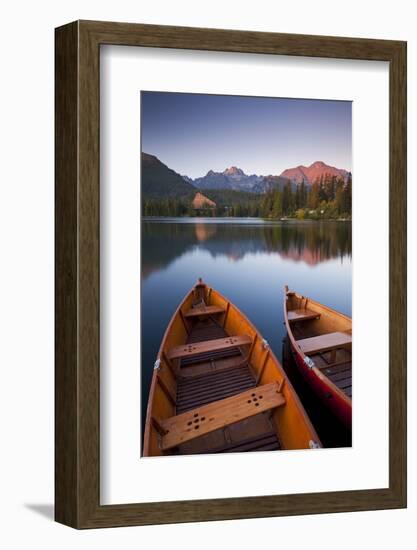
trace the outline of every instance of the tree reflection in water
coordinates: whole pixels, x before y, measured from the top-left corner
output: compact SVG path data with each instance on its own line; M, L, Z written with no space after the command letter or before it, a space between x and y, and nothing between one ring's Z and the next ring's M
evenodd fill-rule
M224 256L234 261L239 261L249 254L265 253L279 255L282 259L305 263L311 266L333 259L339 258L342 263L344 259L351 260L352 246L351 222L264 222L255 220L248 223L241 223L233 221L225 223L224 219L218 222L213 220L201 221L194 220L190 223L179 222L175 220L151 221L145 219L142 223L142 277L145 278L155 271L166 268L171 262L197 247L210 253L213 257Z

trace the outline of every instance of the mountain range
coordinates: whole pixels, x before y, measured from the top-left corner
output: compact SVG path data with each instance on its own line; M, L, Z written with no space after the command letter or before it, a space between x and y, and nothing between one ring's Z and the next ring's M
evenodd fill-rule
M222 172L216 172L210 169L205 176L193 179L185 175L179 174L164 164L155 156L142 152L142 193L149 198L174 197L183 197L193 195L199 190L223 190L242 191L261 194L274 189L282 189L289 181L293 189L304 180L305 185L310 186L319 178L329 175L347 180L350 174L348 171L331 166L321 161L317 161L307 167L302 165L284 170L280 175L269 175L265 176L253 174L248 176L242 169L235 166L226 169Z
M222 172L215 172L211 170L204 176L196 179L192 181L194 186L200 189L228 189L251 192L253 191L254 186L262 181L263 177L255 175L247 175L239 168L235 166L231 166Z

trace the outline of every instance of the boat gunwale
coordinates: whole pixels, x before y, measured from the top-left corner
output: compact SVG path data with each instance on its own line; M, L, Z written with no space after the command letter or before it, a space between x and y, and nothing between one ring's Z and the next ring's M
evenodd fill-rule
M153 456L149 455L150 435L152 411L154 397L157 380L157 370L154 369L153 372L148 397L148 401L146 413L145 427L144 431L143 448L142 456ZM161 359L166 341L175 320L180 314L182 308L196 287L194 285L186 295L177 307L170 319L165 331L157 354L156 361L161 360Z

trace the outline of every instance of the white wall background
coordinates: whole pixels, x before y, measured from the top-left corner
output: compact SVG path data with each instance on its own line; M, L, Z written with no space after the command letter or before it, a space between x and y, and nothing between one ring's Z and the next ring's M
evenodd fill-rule
M0 211L0 362L2 376L0 386L0 545L4 548L36 547L64 549L98 547L103 548L135 548L139 545L168 545L175 549L225 547L228 543L244 548L258 548L262 545L330 549L336 544L339 550L371 544L381 550L396 547L407 549L416 548L417 478L417 401L416 304L417 256L416 223L417 71L417 36L413 2L405 0L372 2L368 1L333 2L326 0L286 2L260 0L246 5L241 1L212 0L208 2L156 0L145 4L124 0L77 0L56 2L11 0L1 6L0 125L0 182L1 188ZM149 527L78 532L52 522L53 483L53 225L54 27L79 18L134 22L395 39L408 40L409 154L409 432L409 506L406 510Z

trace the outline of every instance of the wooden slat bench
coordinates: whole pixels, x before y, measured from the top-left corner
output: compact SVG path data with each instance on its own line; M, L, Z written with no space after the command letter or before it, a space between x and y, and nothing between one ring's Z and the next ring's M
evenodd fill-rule
M201 317L219 314L224 313L225 309L221 307L217 306L199 306L190 309L182 314L186 318Z
M306 320L318 319L320 318L320 314L311 310L307 309L295 309L287 312L288 321L291 323L293 322L308 321Z
M268 410L284 405L285 399L277 383L273 382L269 384L250 389L237 395L211 403L167 419L158 422L165 433L161 439L161 450L166 451L186 442Z
M352 335L344 332L334 332L318 336L297 340L297 343L303 353L307 355L311 355L335 349L341 347L348 347L352 342Z
M250 336L246 335L242 335L238 336L229 336L229 337L182 345L171 348L167 353L168 359L181 359L181 358L197 356L208 352L225 350L251 344L252 340Z

